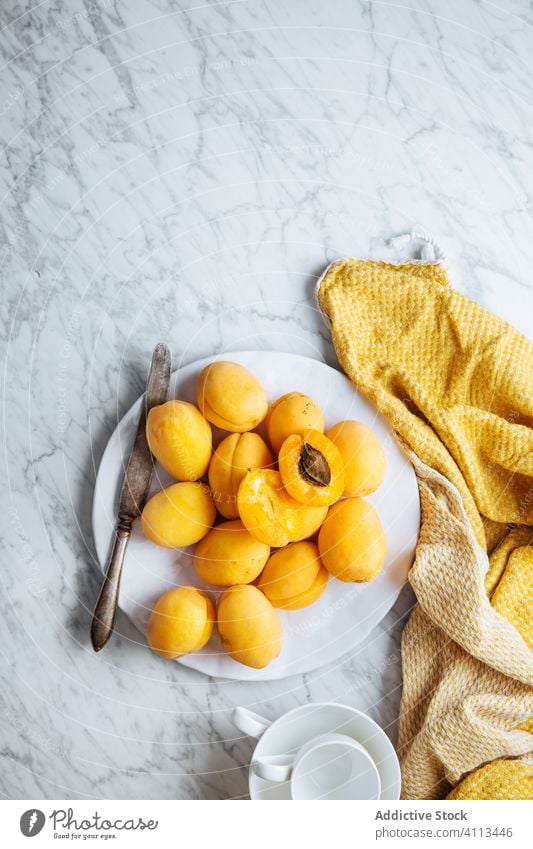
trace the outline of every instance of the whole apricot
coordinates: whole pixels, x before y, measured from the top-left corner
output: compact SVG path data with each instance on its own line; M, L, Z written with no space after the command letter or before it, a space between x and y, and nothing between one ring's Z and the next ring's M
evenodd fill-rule
M324 433L324 415L318 404L311 397L299 392L292 392L282 396L272 403L269 409L265 423L266 430L269 441L274 451L278 453L285 439L292 434L300 434L307 430L314 430Z
M259 434L246 432L229 434L218 446L211 459L209 467L209 481L215 503L220 513L226 518L233 519L238 517L237 496L239 486L247 471L257 468L267 468L273 464L273 457L271 451Z
M257 669L264 668L279 655L281 648L282 631L281 622L277 613L265 595L252 584L232 586L222 594L218 606L217 619L218 627L224 648L233 659L243 664Z
M163 468L179 481L195 481L204 475L210 462L212 449L212 434L210 425L195 406L187 402L176 400L172 400L152 408L148 413L146 429L147 440L151 451Z
M379 440L370 428L360 422L349 420L338 422L328 430L326 435L337 447L344 463L344 475L345 481L344 494L351 497L368 495L375 491L383 481L386 469L386 460L383 448Z
M344 468L341 455L333 443L322 432L307 430L300 434L292 434L282 444L278 458L280 474L285 488L293 498L302 503L314 506L330 505L340 497L344 488Z
M290 542L302 541L314 536L321 526L327 514L328 510L328 506L319 507L315 507L308 505L299 505L305 509L299 511L298 531L298 535L293 538Z
M194 565L199 576L203 581L218 586L230 586L236 584L246 584L254 581L260 573L268 559L271 548L251 535L239 519L222 523L208 532L206 536L197 544L194 555Z
M241 483L238 492L238 508L241 519L248 531L259 540L273 547L281 547L289 543L311 536L319 528L327 513L327 507L316 507L302 504L294 499L284 488L279 471L258 468L247 473Z
M209 640L213 631L215 616L214 606L207 595L193 587L185 586L172 589L158 599L151 613L147 628L147 641L153 651L160 656L169 659L175 659L184 655L201 649Z
M387 549L386 538L377 513L371 504L361 498L346 498L331 506L319 533L318 544L321 560L329 573L343 582L367 582L376 577L383 565Z
M180 482L172 485L153 495L144 507L141 519L143 531L146 537L158 545L170 548L175 548L190 545L197 542L205 536L213 524L216 516L216 510L208 487L198 482Z
M313 603L322 595L328 580L328 573L321 563L317 545L308 541L301 541L287 546L274 552L269 559L257 583L258 588L266 595L274 607L289 610L301 609Z
M200 410L208 420L218 427L231 432L245 432L253 429L265 418L268 408L268 403L266 393L259 380L244 367L234 362L218 361L205 367L199 375L197 386L197 401Z

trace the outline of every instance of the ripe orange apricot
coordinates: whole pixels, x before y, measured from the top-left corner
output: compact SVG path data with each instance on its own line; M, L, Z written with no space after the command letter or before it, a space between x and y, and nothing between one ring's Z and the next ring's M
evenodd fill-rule
M275 452L278 453L284 440L290 435L301 433L305 430L314 430L324 433L324 415L318 404L311 397L299 392L291 392L282 396L272 403L269 409L265 423L266 432L270 443Z
M386 538L377 513L371 504L361 498L348 498L339 501L331 507L319 533L318 544L321 560L328 571L339 580L347 582L366 582L373 579L380 571L384 563L387 547Z
M215 503L219 511L225 518L234 519L238 517L237 496L239 486L247 471L256 468L265 468L272 465L274 460L271 451L259 434L247 432L230 434L218 446L211 459L208 472L210 485Z
M327 515L328 510L328 506L318 507L313 507L309 505L299 505L306 508L299 513L299 533L297 537L290 541L294 542L308 539L314 536L318 531Z
M344 494L351 497L368 495L375 491L383 481L386 469L386 460L383 448L379 440L370 428L360 422L349 420L339 422L327 431L326 435L336 446L343 460L344 465L345 483Z
M267 562L271 548L258 540L249 533L239 519L222 523L210 530L204 538L197 544L194 555L194 564L199 577L206 582L218 586L227 586L250 583L256 579Z
M265 595L252 584L233 586L223 593L219 601L217 616L218 627L224 648L233 659L245 665L259 669L266 666L279 655L281 649L282 629L279 616Z
M301 504L290 496L283 486L279 471L268 470L253 470L247 473L240 485L238 493L238 508L241 519L248 531L259 540L273 547L281 547L289 543L311 536L320 526L327 513L327 507L318 507Z
M199 375L197 385L197 400L200 411L206 419L221 429L233 432L245 432L253 429L266 417L268 405L266 393L259 380L244 367L234 362L216 361L205 367Z
M194 587L184 586L172 589L161 596L157 601L151 613L147 628L147 641L153 651L160 656L167 659L175 659L200 649L209 641L213 630L215 617L214 606L207 595Z
M146 434L150 450L166 471L179 481L196 481L205 474L211 457L212 445L212 437L211 428L208 422L194 405L180 400L170 400L151 409L147 415Z
M148 539L162 547L175 548L190 545L197 542L205 536L213 524L216 516L216 510L208 487L200 482L181 482L172 485L153 495L145 505L141 518L143 532Z
M341 455L335 446L322 432L307 430L300 434L292 434L282 444L278 458L280 474L285 488L293 498L302 503L314 506L330 505L340 497L344 488L344 467Z
M269 559L258 580L257 585L276 608L291 610L300 609L310 605L322 595L328 580L328 573L321 563L317 545L308 541L301 541L289 545L273 553Z

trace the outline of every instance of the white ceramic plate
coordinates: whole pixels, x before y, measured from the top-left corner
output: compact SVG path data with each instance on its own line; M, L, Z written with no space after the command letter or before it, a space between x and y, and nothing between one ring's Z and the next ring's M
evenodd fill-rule
M383 569L375 580L367 584L346 584L331 578L322 597L313 605L300 611L280 611L284 633L282 652L278 658L263 670L255 670L234 661L224 652L217 633L200 652L181 658L178 662L212 676L245 680L274 679L309 671L338 658L362 641L392 607L405 581L412 562L419 528L419 495L413 468L398 447L388 425L372 404L359 394L344 374L318 361L292 354L266 351L245 351L215 356L187 365L172 374L168 396L194 402L196 377L207 363L218 359L233 360L245 366L261 380L271 401L288 391L301 391L313 397L324 410L327 428L339 420L358 419L371 427L384 445L387 461L387 471L383 484L369 499L377 509L388 539L388 553ZM192 564L192 547L181 550L163 549L146 540L136 522L127 550L120 593L120 607L144 634L152 606L158 597L173 586L187 584L202 586ZM99 563L104 567L112 539L122 475L134 438L142 403L141 397L122 419L110 439L100 465L96 483L93 508L93 530ZM152 492L173 482L160 466L156 466L152 484ZM214 599L221 593L218 588L209 588ZM224 435L215 432L215 443Z
M345 705L334 703L314 703L298 707L288 712L272 723L262 735L253 754L253 758L290 753L295 754L306 742L324 733L340 733L351 737L365 747L377 767L381 783L380 800L399 800L401 785L401 776L398 758L391 742L385 733L370 717L355 709ZM289 781L277 783L260 779L251 769L249 777L250 798L257 800L287 800L291 798Z

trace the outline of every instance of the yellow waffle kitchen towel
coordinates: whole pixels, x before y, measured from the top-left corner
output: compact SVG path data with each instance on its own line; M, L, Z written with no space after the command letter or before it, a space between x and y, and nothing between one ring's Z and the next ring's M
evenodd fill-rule
M514 328L450 287L444 266L431 262L410 262L399 265L380 261L344 259L330 265L317 285L317 302L331 329L333 343L341 366L359 390L372 400L392 425L413 462L419 483L422 521L415 562L408 577L419 601L404 631L402 643L403 690L398 747L402 764L404 799L459 798L531 798L533 737L533 345Z

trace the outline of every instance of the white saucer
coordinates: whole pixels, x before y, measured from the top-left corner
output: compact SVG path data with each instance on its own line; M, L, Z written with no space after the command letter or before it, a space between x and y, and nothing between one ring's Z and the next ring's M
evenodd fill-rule
M332 732L348 735L363 745L373 759L379 773L381 784L381 800L399 800L401 786L401 777L398 759L393 746L386 734L371 718L351 707L334 703L315 703L295 708L274 721L261 736L254 752L254 758L295 752L313 737ZM290 800L290 782L276 783L263 780L250 771L249 783L250 789L250 797L255 800Z

